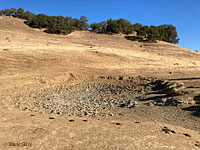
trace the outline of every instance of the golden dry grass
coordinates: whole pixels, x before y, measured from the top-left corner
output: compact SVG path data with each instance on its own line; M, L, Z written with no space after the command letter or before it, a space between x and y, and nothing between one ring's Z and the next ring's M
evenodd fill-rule
M189 149L199 149L195 144L200 138L198 131L193 131L176 126L152 122L144 122L137 124L130 120L123 121L115 118L104 118L99 120L95 118L82 118L54 115L55 120L49 120L50 114L42 114L34 112L27 112L21 111L15 106L15 102L12 98L20 93L25 94L31 91L52 87L63 83L67 84L83 82L90 79L95 79L100 75L112 75L149 76L161 78L191 78L198 77L200 69L200 54L191 50L175 45L164 42L152 43L142 43L129 41L124 38L124 35L107 35L95 34L88 31L76 31L69 35L53 35L47 34L37 29L32 29L25 25L22 20L10 17L0 17L0 116L0 134L0 149L64 149L149 149ZM14 147L2 145L9 142L31 142L33 147L19 146ZM161 131L165 125L169 128L175 130L177 134L166 134ZM121 122L120 126L113 125L113 122ZM183 133L189 133L191 137L184 136ZM69 119L75 119L73 123L68 122ZM88 122L83 122L82 119L88 119Z

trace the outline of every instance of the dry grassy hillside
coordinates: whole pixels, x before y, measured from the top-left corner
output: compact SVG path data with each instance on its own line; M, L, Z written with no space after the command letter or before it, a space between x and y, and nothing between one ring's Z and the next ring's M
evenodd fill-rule
M200 70L200 53L175 45L160 41L157 43L147 43L135 42L127 40L124 35L111 35L97 34L86 31L76 31L69 35L55 35L45 33L41 30L30 28L25 25L23 21L12 17L0 17L0 119L0 140L0 149L92 149L184 149L200 149L200 122L198 117L191 115L191 111L184 111L183 106L178 107L174 107L145 106L150 104L147 100L155 100L147 96L154 91L151 82L156 81L156 78L169 81L168 79L183 83L187 92L194 93L181 96L182 101L190 101L191 106L187 106L187 108L194 107L197 114L199 108L198 101L194 102L199 97L200 80L199 76ZM96 116L85 115L81 116L73 115L67 115L58 108L68 104L64 99L62 102L62 96L66 98L72 97L69 102L73 101L77 105L69 109L71 111L77 107L85 109L85 104L78 98L86 96L91 97L95 95L96 99L103 94L101 98L108 97L115 97L115 94L112 95L113 87L118 93L119 86L122 90L122 93L133 87L130 91L130 95L119 96L118 99L126 106L127 101L124 98L137 98L144 99L147 101L137 101L141 106L136 107L131 109L119 108L107 109L108 114L100 113ZM19 145L12 146L9 142L27 142L32 144L31 147ZM136 89L137 96L131 95L133 88ZM48 102L58 96L58 101ZM110 91L111 95L105 95L106 91ZM152 97L162 97L163 95L153 95ZM89 101L90 105L98 106ZM102 104L107 108L107 102ZM44 99L49 96L50 94L50 99ZM105 89L105 94L101 91ZM71 102L70 106L75 105ZM62 91L64 88L67 92Z
M57 66L57 68L61 67L64 65L69 69L65 70L75 69L77 70L87 68L87 70L103 70L103 72L113 70L125 73L135 73L139 74L144 73L153 73L160 76L160 72L167 73L171 71L178 72L187 71L195 71L199 69L200 62L199 61L200 54L196 52L171 44L163 42L153 43L142 43L129 41L124 38L124 35L104 35L87 32L75 32L68 36L56 35L49 35L37 29L30 28L23 23L23 21L15 18L1 17L0 19L1 23L0 27L1 35L1 59L5 63L1 65L3 76L8 71L24 71L42 68ZM16 63L12 67L12 61ZM9 56L10 52L14 55ZM19 67L14 66L19 64ZM20 53L20 59L18 58Z

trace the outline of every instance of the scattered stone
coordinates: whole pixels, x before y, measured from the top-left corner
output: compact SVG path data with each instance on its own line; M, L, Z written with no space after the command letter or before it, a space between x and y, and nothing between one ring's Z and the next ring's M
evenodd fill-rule
M172 133L177 133L174 131L167 128L169 127L165 127L161 130L164 132L169 134Z
M126 109L133 109L137 106L142 105L155 106L153 105L162 106L177 106L182 104L178 97L172 97L173 94L171 88L181 89L185 86L181 83L168 82L164 80L158 80L150 77L146 77L138 76L137 78L121 76L100 76L98 77L102 82L89 82L81 84L67 85L62 85L55 87L51 89L46 89L31 93L27 95L20 95L16 97L17 101L16 104L21 110L25 110L37 112L59 114L82 117L83 116L113 116L107 110L113 109L118 107ZM155 93L152 97L156 99L150 99L148 93L150 90L153 94L154 91L159 91L158 94L166 95L166 98L159 95L157 99ZM73 74L70 74L71 78L75 78ZM132 80L134 82L129 82Z
M32 116L36 116L34 115L29 115Z
M109 113L108 112L107 116L113 116L113 114Z
M108 76L107 79L113 79L113 77L112 76Z
M121 123L113 123L116 125L121 125Z
M117 106L123 108L127 105L123 103L121 104L120 104Z
M164 106L177 106L181 104L182 104L182 102L174 98L169 98L171 99L167 99L164 103Z
M196 62L192 62L193 65L196 65Z
M46 84L46 81L44 79L40 79L39 82L42 84Z
M172 88L167 89L166 94L166 96L174 96L181 95L182 91L181 91L178 89L174 87Z
M99 113L100 116L106 116L106 114L104 113Z
M192 136L186 133L182 135L184 135L185 136L190 137Z
M74 122L76 120L70 119L69 122Z
M89 113L85 112L83 114L84 116L88 116L86 115Z
M53 117L49 117L49 119L56 119Z
M100 79L105 79L107 78L103 76L99 76Z
M198 140L195 145L196 146L200 148L200 142Z
M166 93L166 96L175 96L183 94L182 88L183 89L184 88L184 84L182 83L167 83L166 82L165 87L162 91L162 92Z
M123 76L119 76L118 80L119 78L119 80L123 80Z
M148 102L143 104L147 106L152 106L157 105L157 102L151 103L153 102Z
M22 97L17 97L18 101L17 102L18 106L22 109L26 108L32 111L37 109L39 111L58 114L82 116L93 116L97 115L106 116L112 116L112 114L106 113L97 113L99 112L113 108L115 108L118 106L122 108L134 108L137 103L133 97L145 88L140 88L140 85L133 85L128 82L127 81L128 85L124 85L120 83L92 83L80 85L79 84L68 86L62 85L53 89L49 90L48 89L39 91ZM109 76L106 78L114 79L114 77ZM102 76L100 78L104 79ZM137 86L137 90L135 90Z
M87 122L89 120L83 120L83 122Z
M193 101L188 101L187 104L194 105L196 104L196 101L192 100Z

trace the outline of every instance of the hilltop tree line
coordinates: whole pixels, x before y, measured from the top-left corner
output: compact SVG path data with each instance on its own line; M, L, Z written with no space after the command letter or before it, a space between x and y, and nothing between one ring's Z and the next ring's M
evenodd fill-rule
M122 19L116 20L108 19L110 20L99 22L101 23L92 23L90 26L93 32L100 33L119 33L130 34L134 32L134 31L137 32L137 36L147 40L147 41L151 41L153 42L157 40L164 41L176 44L180 41L179 40L176 29L177 28L172 25L168 25L152 26L154 25L148 26L147 25L143 26L143 25L139 23L131 24L128 20Z
M76 30L87 30L89 26L90 25L86 22L88 21L86 17L85 16L81 16L80 19L75 19L71 17L55 16L48 16L44 14L39 14L37 15L32 13L28 11L25 12L24 9L20 8L17 10L14 8L10 8L12 9L5 9L0 11L0 15L11 16L26 20L25 23L29 26L33 28L44 28L46 29L45 32L57 34L68 34Z
M178 36L177 34L176 27L172 25L149 26L138 23L133 24L129 21L121 18L117 20L109 19L106 21L102 21L98 23L93 23L89 25L87 22L88 22L87 17L83 16L82 16L78 19L70 17L56 16L50 16L43 14L39 14L37 15L28 11L24 11L24 9L20 8L19 9L11 8L12 9L8 9L0 10L0 15L11 16L26 20L25 23L29 26L33 28L46 28L45 32L49 33L58 34L68 34L76 30L88 30L88 28L90 28L92 32L99 33L110 34L119 33L128 34L126 35L131 34L136 31L138 37L140 37L147 40L148 41L154 41L158 40L173 43L175 44L179 42Z

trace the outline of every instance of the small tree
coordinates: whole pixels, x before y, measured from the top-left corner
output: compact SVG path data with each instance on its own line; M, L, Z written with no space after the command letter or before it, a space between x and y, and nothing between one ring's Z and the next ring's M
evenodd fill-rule
M99 24L97 23L92 23L91 25L90 23L90 28L92 28L92 31L97 32L98 32Z
M10 8L12 9L5 9L0 11L0 15L10 16L14 16L16 12L16 9L14 8Z
M70 24L70 25L73 29L74 30L81 30L81 23L79 19L73 19L69 22Z
M141 36L146 37L144 38L148 37L149 30L149 26L146 25L146 26L141 27L138 31L138 35Z
M149 41L155 42L157 40L161 40L161 39L158 28L155 26L150 26L147 38L148 38Z
M29 11L27 11L23 13L23 19L26 19L27 21L27 18L33 15L35 15Z
M121 18L121 19L116 20L112 20L112 19L107 20L107 26L106 28L107 32L116 33L120 33L129 34L133 32L132 24L128 21L126 20Z
M68 34L72 32L73 31L69 23L64 23L64 24L61 22L56 22L58 23L54 23L51 27L47 28L49 29L45 31L49 33L60 34Z
M127 20L120 18L122 19L117 20L118 27L120 32L126 34L131 34L133 31L132 24Z
M26 19L25 23L31 27L33 27L35 23L34 24L34 20L36 20L37 16L34 14L30 15L28 15L27 14Z
M92 23L90 26L91 29L92 27L92 31L96 32L97 33L106 33L107 32L106 29L106 21L103 21L99 23Z
M112 33L119 33L119 30L118 25L116 20L109 19L108 21L107 19L107 22L106 31Z
M133 30L137 32L138 31L143 27L143 25L139 23L136 23L131 26L133 26Z
M98 23L98 32L101 33L106 33L106 25L107 27L106 21L100 21L102 22Z
M87 17L83 16L81 16L80 19L80 30L87 30L89 26L90 25L86 22L88 22Z
M14 16L18 18L25 19L24 14L24 9L20 8L16 11L16 12Z
M174 26L169 24L170 25L168 25L164 24L166 25L161 25L157 27L160 37L159 41L160 40L165 41L170 43L177 44L179 42L179 38L177 38L178 34L177 36L176 26L175 28Z
M173 25L168 25L167 28L168 34L167 38L168 36L168 42L175 44L179 43L179 38L177 38L178 34L177 36L176 26L175 28Z
M73 20L72 17L68 17L68 16L64 18L66 23L68 23L72 21Z
M71 26L70 22L66 22L66 17L60 16L54 17L56 16L48 16L47 20L46 20L48 24L47 28L48 27L49 28L45 31L49 33L60 34L68 34L72 32L73 30L72 26Z

